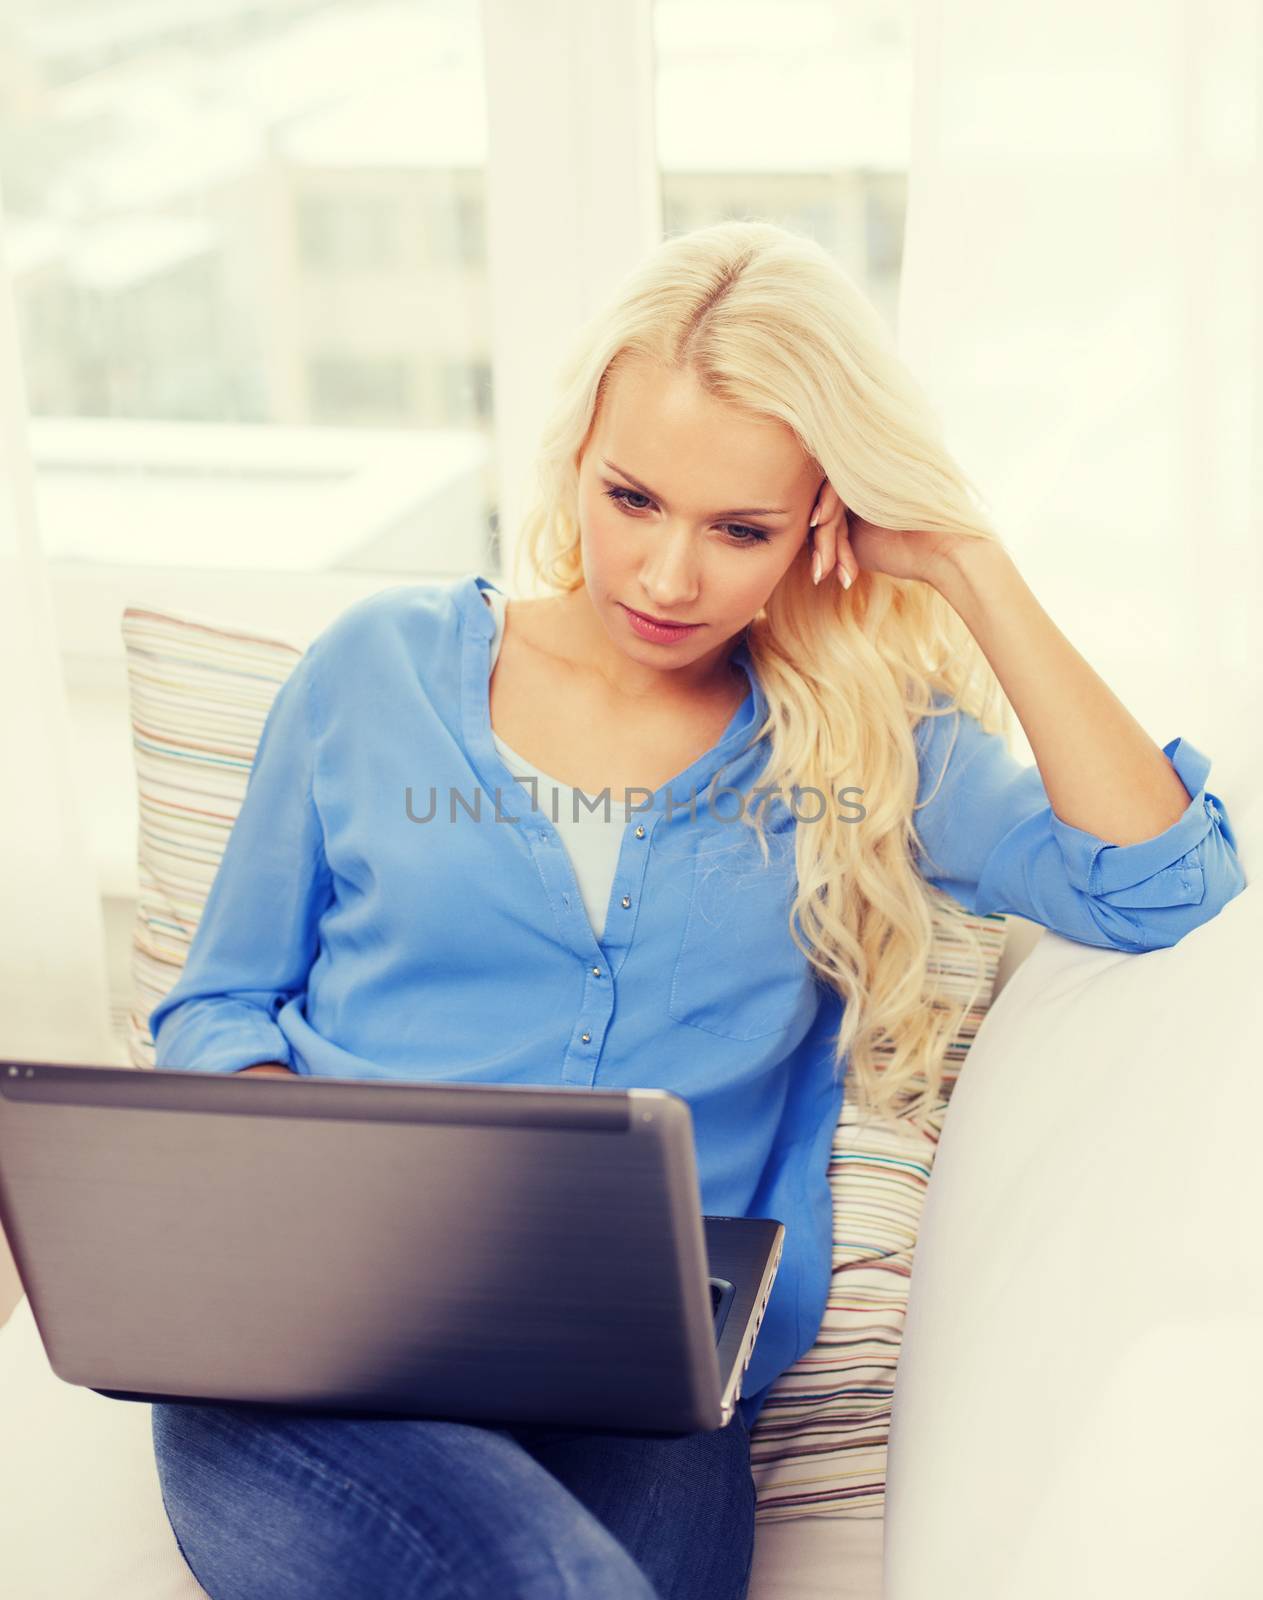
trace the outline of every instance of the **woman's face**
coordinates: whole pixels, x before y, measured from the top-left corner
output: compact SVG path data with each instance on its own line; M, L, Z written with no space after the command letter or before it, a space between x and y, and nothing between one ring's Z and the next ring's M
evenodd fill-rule
M595 425L579 462L579 513L585 585L592 604L611 640L633 661L658 669L701 668L700 676L728 656L731 641L754 618L806 543L808 519L823 475L786 426L731 407L707 395L690 373L675 373L642 361L624 363L610 379ZM628 608L659 619L700 625L674 642L647 638L632 626Z

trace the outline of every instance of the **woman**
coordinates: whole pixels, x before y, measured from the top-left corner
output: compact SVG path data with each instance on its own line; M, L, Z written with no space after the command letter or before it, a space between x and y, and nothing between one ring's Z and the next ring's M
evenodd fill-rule
M962 1018L924 993L934 917L1012 910L1078 941L1135 952L1174 944L1245 886L1229 822L1204 783L1210 763L1183 739L1158 748L1046 616L986 520L875 312L823 249L770 224L732 222L666 241L582 332L542 445L541 492L521 545L544 596L509 600L485 579L390 589L350 608L317 638L276 696L183 976L150 1017L158 1066L268 1074L669 1088L689 1101L705 1213L779 1217L786 1225L785 1252L737 1412L728 1428L671 1439L431 1421L260 1416L229 1406L155 1405L154 1442L167 1511L190 1566L212 1596L671 1596L723 1600L747 1593L755 1527L748 1434L774 1380L815 1342L828 1291L832 1217L826 1167L847 1065L873 1114L929 1116L941 1081L943 1046ZM1005 695L1022 721L1038 763L1023 769L1004 746Z

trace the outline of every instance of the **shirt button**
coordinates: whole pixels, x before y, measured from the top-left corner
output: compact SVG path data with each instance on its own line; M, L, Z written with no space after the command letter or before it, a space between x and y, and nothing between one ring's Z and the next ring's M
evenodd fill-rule
M624 909L631 907L631 900L628 895L624 895L621 900L621 904Z
M635 831L635 837L640 839L645 837L645 829L643 825L638 825Z
M599 978L601 975L601 970L599 966L593 966L592 971L593 975Z
M590 1042L591 1036L589 1032L584 1032L581 1036L581 1040L585 1043Z

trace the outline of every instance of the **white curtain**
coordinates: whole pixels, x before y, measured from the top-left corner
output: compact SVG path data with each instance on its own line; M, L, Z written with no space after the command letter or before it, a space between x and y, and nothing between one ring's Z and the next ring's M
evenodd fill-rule
M90 857L73 774L74 754L60 653L45 563L38 543L14 309L6 262L0 252L0 747L3 752L0 810L0 1057L102 1065L112 1062L102 905L95 864Z
M1025 578L1057 624L1160 745L1181 734L1212 758L1211 788L1232 802L1231 774L1246 774L1257 753L1263 695L1255 633L1263 599L1263 421L1259 415L1263 352L1259 84L1263 31L1258 0L1110 0L1065 0L1039 7L1000 0L918 0L911 174L899 321L900 348L944 415L949 445L979 487Z

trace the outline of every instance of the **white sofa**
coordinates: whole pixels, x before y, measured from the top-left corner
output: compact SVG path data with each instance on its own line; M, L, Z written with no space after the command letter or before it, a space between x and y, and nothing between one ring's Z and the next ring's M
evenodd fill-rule
M14 1267L0 1238L0 1413L5 1422L0 1456L0 1595L10 1600L197 1600L205 1593L185 1566L165 1517L152 1454L148 1406L114 1401L61 1380L51 1371ZM883 1524L880 1517L806 1516L758 1523L749 1600L882 1600ZM1012 918L996 984L1001 989L1043 931Z
M1263 1209L1254 1165L1263 1017L1256 963L1263 952L1263 894L1252 884L1218 916L1172 949L1134 956L1084 947L1018 923L993 1002L951 1100L922 1217L895 1398L883 1521L811 1516L758 1525L750 1600L1115 1600L1255 1600L1263 1590L1263 1378ZM164 1516L150 1444L148 1407L108 1400L52 1374L24 1298L0 1331L0 1590L8 1600L188 1600L203 1593L184 1566ZM1257 785L1246 802L1226 792L1247 874L1263 853L1263 802ZM19 1287L11 1274L0 1291L4 1311Z
M196 1600L206 1594L184 1564L165 1515L150 1443L149 1406L118 1402L62 1381L51 1370L10 1255L0 1234L0 1418L5 1419L0 1445L0 1595L10 1600ZM758 1523L749 1600L879 1600L882 1595L882 1519L829 1516ZM1035 944L1042 930L1013 917L995 983L998 991Z
M1263 952L1263 900L1254 884L1175 948L1137 956L1080 946L1011 918L994 1000L952 1092L922 1211L906 1313L891 1299L865 1327L887 1363L824 1380L842 1389L824 1455L818 1436L791 1461L790 1497L828 1485L836 1514L761 1515L749 1600L1028 1600L1143 1595L1149 1600L1243 1600L1263 1594L1263 1476L1253 1463L1263 1423L1254 1353L1263 1347L1263 1274L1258 1243L1263 1212L1249 1156L1263 1039L1254 964ZM5 1600L188 1600L203 1593L183 1563L161 1505L146 1406L108 1400L53 1375L10 1264L0 1257L0 1595ZM140 612L124 625L152 668L193 674L170 703L198 722L190 631L200 632L222 706L222 644L258 652L249 677L284 678L297 650ZM1217 752L1212 785L1229 811L1248 878L1263 858L1263 766ZM879 1391L860 1442L850 1397L874 1373ZM888 1460L880 1393L899 1349ZM142 1015L171 967L141 963ZM148 783L163 776L153 747L161 706L146 708ZM255 689L251 722L233 736L245 748L264 710ZM911 1245L882 1264L899 1281ZM881 1291L859 1267L859 1300ZM158 893L160 867L146 862L147 893ZM865 1493L849 1502L836 1486L858 1480ZM834 1344L852 1344L845 1320Z
M1258 1173L1258 1106L1263 1080L1263 765L1257 750L1220 761L1211 784L1229 812L1248 886L1217 915L1171 948L1134 956L1092 949L1046 934L991 1008L951 1100L920 1223L892 1416L884 1509L885 1595L891 1600L1255 1600L1263 1591L1263 1202Z

